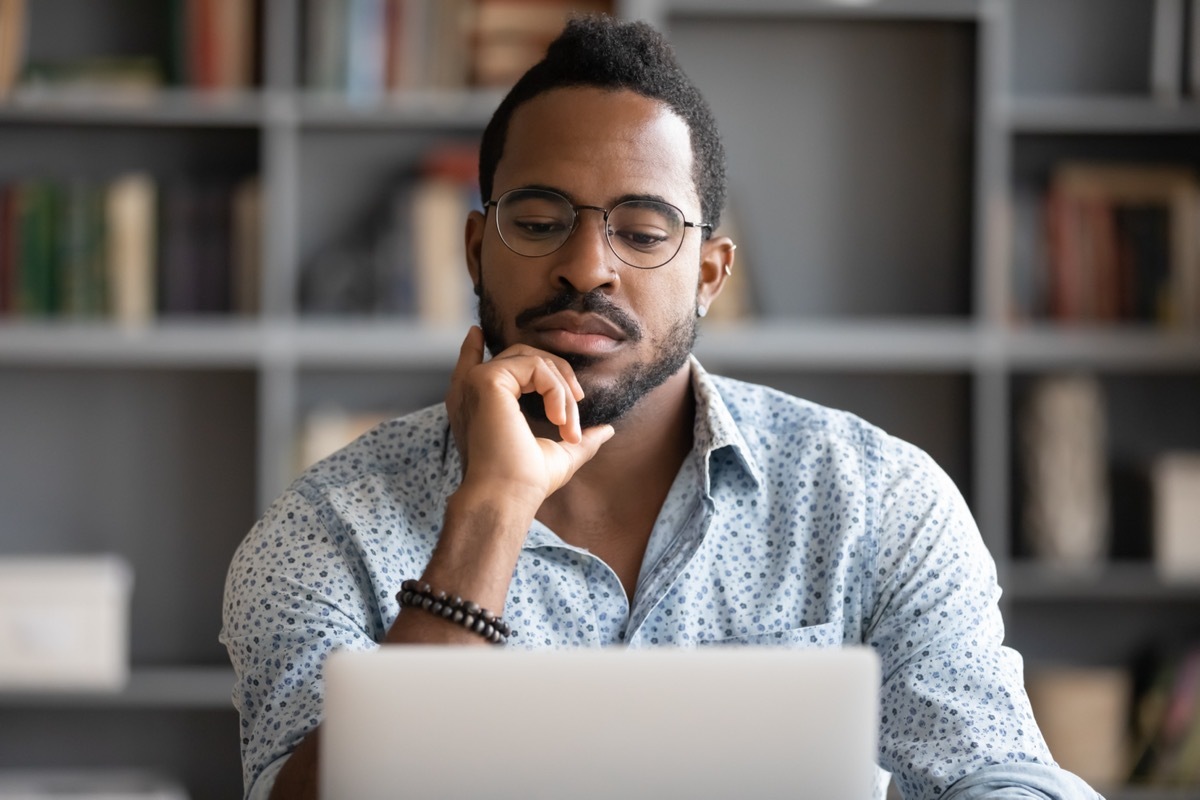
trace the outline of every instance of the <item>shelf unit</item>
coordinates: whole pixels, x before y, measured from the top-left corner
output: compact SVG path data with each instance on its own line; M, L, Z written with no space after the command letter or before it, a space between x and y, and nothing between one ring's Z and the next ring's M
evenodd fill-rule
M1062 0L889 0L863 5L820 0L625 0L616 11L662 26L714 108L730 152L730 193L762 318L703 330L696 351L708 368L852 410L934 454L966 494L999 567L1011 640L1033 661L1119 664L1147 633L1171 634L1200 610L1200 586L1163 586L1144 559L1085 575L1053 574L1017 556L1012 441L1016 400L1029 378L1056 371L1102 374L1115 402L1134 417L1200 406L1200 333L1133 326L1069 328L1009 322L1007 214L1014 185L1035 179L1053 158L1076 152L1200 152L1200 105L1156 105L1132 76L1149 58L1138 46L1110 49L1112 65L1094 66L1096 51L1118 31L1146 28L1141 0ZM439 400L463 332L400 319L308 319L297 308L298 272L312 251L360 211L383 173L411 161L434 141L477 138L499 96L494 92L412 92L366 108L298 87L299 2L259 0L262 22L261 81L249 91L220 96L170 89L137 102L101 95L20 94L0 106L0 181L36 174L99 174L137 165L163 175L210 164L261 174L265 191L263 309L259 318L165 318L143 329L56 320L0 319L0 430L9 444L0 457L8 481L0 497L0 553L120 551L135 563L133 680L117 694L0 695L0 766L145 765L178 774L196 798L233 796L239 785L236 718L227 701L232 679L216 637L221 583L232 550L255 518L292 478L294 437L306 412L332 401L363 410L407 410ZM39 0L33 11L33 49L82 7L102 34L125 24L116 0ZM1120 447L1200 446L1199 422L1174 417L1181 433L1173 440L1143 421L1117 420ZM107 739L103 747L59 747L62 731L79 729ZM1109 798L1183 798L1184 794L1132 789Z

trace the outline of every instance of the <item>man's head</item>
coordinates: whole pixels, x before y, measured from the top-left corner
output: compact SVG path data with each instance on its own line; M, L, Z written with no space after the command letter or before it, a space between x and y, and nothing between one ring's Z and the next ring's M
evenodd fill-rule
M494 112L481 141L479 171L481 192L485 200L494 198L494 174L505 148L510 122L515 109L531 99L555 88L590 87L612 90L624 89L664 103L687 124L693 157L693 176L704 220L717 227L724 204L726 188L724 148L709 105L679 65L669 44L655 29L643 22L625 22L603 15L573 17L559 37L549 46L545 58L522 76Z
M668 47L648 25L615 22L605 17L574 20L543 61L521 80L495 114L482 143L481 179L486 211L470 215L466 229L468 267L480 298L480 319L489 351L496 356L512 345L523 344L561 356L573 366L586 394L579 411L584 426L617 421L650 395L667 381L686 382L686 362L695 338L697 312L716 298L733 257L728 238L709 236L724 193L723 155L707 106L676 65ZM673 224L655 224L651 209L668 210ZM535 394L526 412L539 417Z

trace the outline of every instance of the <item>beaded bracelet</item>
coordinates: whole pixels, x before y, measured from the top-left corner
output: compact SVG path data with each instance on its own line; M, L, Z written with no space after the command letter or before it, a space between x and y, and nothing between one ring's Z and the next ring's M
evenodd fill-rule
M457 624L481 636L492 644L503 644L511 632L509 625L499 617L471 601L465 601L457 595L452 596L443 591L434 592L430 585L413 579L403 581L396 598L402 607L418 608Z

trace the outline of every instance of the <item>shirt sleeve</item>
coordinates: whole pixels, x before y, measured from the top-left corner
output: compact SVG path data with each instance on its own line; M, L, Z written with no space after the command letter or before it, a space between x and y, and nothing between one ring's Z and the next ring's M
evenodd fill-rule
M365 580L342 551L345 539L329 529L308 501L292 490L278 499L251 531L235 553L226 581L221 638L229 653L236 677L232 700L240 715L240 736L245 798L266 796L283 760L322 718L323 688L321 665L333 650L368 650L378 646L367 621L372 619Z
M1098 795L1075 776L1057 767L1035 722L1024 687L1022 661L1017 653L1003 645L1004 629L997 602L1000 595L994 563L961 496L949 477L924 453L892 439L884 473L880 477L881 495L876 522L873 600L864 637L882 658L880 765L894 774L904 797L977 798L1056 798L1060 800L1094 800Z

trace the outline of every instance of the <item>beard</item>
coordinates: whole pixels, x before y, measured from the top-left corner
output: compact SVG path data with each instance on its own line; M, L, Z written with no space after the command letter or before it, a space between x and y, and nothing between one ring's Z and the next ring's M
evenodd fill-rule
M685 313L670 329L657 346L652 360L637 362L623 372L614 384L596 385L588 381L587 368L599 361L597 357L571 353L553 353L569 363L584 389L586 395L578 404L581 428L617 422L631 411L643 397L663 383L685 364L695 344L697 329L695 315ZM597 314L617 325L632 343L640 342L644 337L641 325L598 290L584 294L571 289L565 289L545 303L521 312L515 319L517 329L524 329L540 318L565 310ZM488 351L494 356L513 344L505 339L499 313L481 280L478 289L478 315ZM534 392L522 395L518 402L529 420L548 422L540 394Z

